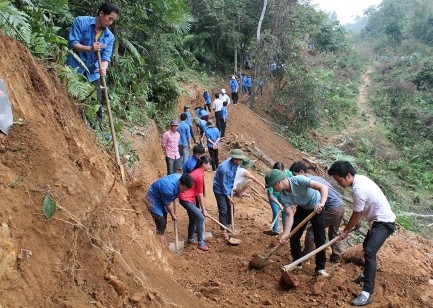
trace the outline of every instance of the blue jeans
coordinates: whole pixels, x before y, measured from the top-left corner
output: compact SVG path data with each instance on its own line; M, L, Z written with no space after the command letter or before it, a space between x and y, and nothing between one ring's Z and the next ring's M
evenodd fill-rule
M177 159L170 158L166 156L167 176L168 175L176 173L181 165L180 164L180 158L175 158Z
M203 230L204 216L201 211L196 205L196 204L186 201L182 200L180 200L180 204L186 209L189 219L188 232L188 240L194 239L193 238L194 234L194 230L196 227L197 231L197 236L199 244L202 244L204 240L203 235Z
M272 209L272 222L273 222L278 213L280 208L276 202L269 200L269 203ZM272 231L277 232L279 231L279 219L277 219L272 229ZM286 214L285 211L282 211L282 215L283 229L284 231L285 225Z
M325 222L325 212L323 209L320 213L315 215L310 221L312 225L314 237L314 242L317 248L326 243ZM294 262L303 256L302 251L300 239L306 227L305 223L290 239L291 254ZM308 210L298 206L296 209L292 230L302 222L313 210ZM316 254L315 263L316 264L315 271L321 270L325 269L326 261L326 253L324 249Z
M387 222L374 222L372 226L371 230L369 230L365 238L363 243L365 264L364 265L364 285L363 290L372 294L375 286L376 272L377 267L376 262L376 257L377 253L384 243L387 238L394 232L395 228L395 223Z
M178 145L180 156L180 166L183 167L183 166L187 160L189 156L189 148L190 150L189 144L187 145Z

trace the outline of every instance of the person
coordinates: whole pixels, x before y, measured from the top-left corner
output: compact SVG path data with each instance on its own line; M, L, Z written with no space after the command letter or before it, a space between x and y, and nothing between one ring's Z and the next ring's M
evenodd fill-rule
M245 83L246 87L246 91L249 96L250 96L252 92L251 93L252 85L252 78L249 74L248 76L247 74Z
M376 183L366 176L357 174L355 168L347 161L335 161L328 170L328 174L333 177L338 184L343 188L352 187L352 194L353 200L351 217L345 227L340 233L340 240L346 239L350 231L354 228L359 227L361 220L366 219L368 223L369 229L363 243L364 255L365 260L363 273L353 281L359 283L364 282L363 290L356 298L352 300L351 304L355 306L363 306L371 303L375 285L376 273L376 255L386 240L395 230L395 224L396 216L392 211L391 207L385 195Z
M203 94L204 104L204 109L210 112L211 112L211 105L212 101L211 100L211 96L208 90L205 90Z
M221 110L223 106L223 102L220 98L220 95L217 93L215 93L215 99L212 104L212 109L213 109L215 113L215 117L216 125L219 130L221 130L220 113Z
M289 179L284 171L274 169L265 175L266 186L272 186L274 190L280 191L279 201L283 206L286 213L285 229L280 239L281 244L287 242L291 230L298 226L302 221L314 211L317 213L310 221L313 227L314 241L317 247L322 246L326 242L325 229L325 217L323 209L327 199L328 193L328 188L323 184L310 179L301 175L290 177ZM290 239L291 254L294 262L302 257L302 252L300 240L305 228L305 223ZM330 275L325 271L326 259L326 252L323 250L316 254L315 267L316 274L325 277ZM294 205L298 205L294 214ZM298 268L303 267L299 264Z
M88 16L81 16L74 18L68 38L68 47L75 53L85 66L84 66L70 53L67 58L67 63L70 67L78 69L77 72L86 76L87 80L95 85L97 89L97 93L99 108L96 115L96 119L99 123L100 128L102 128L102 92L100 84L100 77L105 77L111 58L115 39L114 35L108 28L116 21L120 12L119 7L113 3L103 3L98 9L96 17ZM101 53L101 67L99 67L97 52Z
M185 192L180 193L179 197L180 203L186 210L189 218L187 244L197 245L198 249L204 251L208 251L208 246L205 241L204 236L204 220L207 214L206 211L204 199L205 184L204 179L205 175L205 171L209 171L212 169L211 158L208 156L202 156L200 159L195 169L190 174L194 182L193 188ZM194 240L194 230L197 230L197 241Z
M307 166L302 161L295 162L290 168L290 171L295 175L303 175L315 181L323 184L328 187L328 197L325 204L325 228L328 228L328 238L331 240L339 235L339 230L344 217L345 210L343 201L337 190L325 179L319 176L309 175ZM307 228L304 244L304 249L303 254L305 255L315 249L314 244L313 231L310 223ZM341 251L340 242L336 242L331 245L331 251L330 259L331 263L337 263L340 261Z
M218 209L219 213L219 219L220 223L230 229L232 223L231 216L231 207L233 206L232 191L235 177L237 169L241 165L242 161L247 160L247 158L241 149L233 149L230 153L228 158L219 166L215 174L213 181L213 190L217 204ZM224 235L228 240L228 234L224 231Z
M167 213L169 213L173 221L178 220L174 212L174 207L173 203L180 193L187 191L192 187L194 183L192 177L188 174L181 175L176 173L162 177L151 184L146 195L146 204L155 223L157 232L160 236L161 243L164 248L168 246L167 240L165 236L165 232L167 223Z
M201 107L196 107L195 109L197 117L203 120L207 121L209 118L209 112L208 112L204 109Z
M283 232L285 228L286 214L286 213L283 206L279 203L278 199L280 192L275 190L274 190L272 186L267 186L267 192L268 200L272 210L272 221L274 221L275 220L277 215L279 215L279 210L281 210L282 216ZM286 169L285 168L283 163L281 162L277 162L273 165L273 169L275 169L283 171L286 173L288 178L292 177L293 175L290 170ZM278 218L275 222L274 226L272 228L273 234L271 235L278 235L279 233L279 221Z
M191 137L190 132L190 126L186 123L187 117L186 113L182 113L180 117L181 121L178 126L177 131L180 135L178 147L179 147L180 161L179 170L181 170L189 155L190 145L190 141Z
M194 135L192 123L192 116L190 111L190 107L187 105L185 106L184 107L184 112L187 116L186 123L189 125L191 138L192 138L194 143L197 143Z
M207 140L207 145L209 154L212 160L212 170L214 171L218 168L219 164L218 152L219 146L220 136L221 138L220 132L213 122L212 121L208 121L206 125L205 135Z
M228 114L227 101L223 101L223 106L221 110L219 115L220 117L220 125L221 135L221 139L224 140L225 136L225 132L227 125L228 118Z
M227 101L227 107L230 103L230 99L226 92L226 91L223 87L219 96L219 97L222 102Z
M262 78L260 78L258 82L257 94L258 93L260 93L261 97L263 94L263 89L265 82L266 81Z
M245 97L248 92L247 91L247 76L243 73L242 72L241 76L242 92L243 97L244 95Z
M191 173L195 168L200 159L200 157L202 157L205 152L205 148L200 144L198 144L193 147L193 155L190 156L186 161L183 166L183 173Z
M177 131L179 123L175 120L170 121L170 129L163 134L161 140L161 145L164 151L167 169L167 175L173 174L178 170L180 166L180 161L179 146L180 135Z
M197 128L199 132L200 138L200 144L203 144L203 139L204 133L206 129L206 123L208 123L204 120L199 119L198 117L194 117L193 120L193 121Z
M234 181L233 186L233 196L247 197L251 196L245 192L249 189L254 182L259 185L265 190L265 185L261 182L253 175L247 170L255 163L251 159L247 158L247 159L243 160L241 165L238 168L236 172Z
M233 105L236 105L238 102L238 89L239 91L238 81L237 81L235 76L233 75L232 75L229 81L229 82L231 89L231 94L233 102Z

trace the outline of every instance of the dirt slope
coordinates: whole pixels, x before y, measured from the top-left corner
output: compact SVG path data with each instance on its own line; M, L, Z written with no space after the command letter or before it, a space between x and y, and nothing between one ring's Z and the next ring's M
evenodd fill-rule
M24 125L15 125L8 136L1 138L0 160L0 307L7 307L180 307L226 307L230 306L319 307L347 306L348 302L360 289L348 281L361 271L362 254L359 246L346 250L343 264L327 268L333 277L326 279L313 277L314 265L309 263L296 275L300 286L293 290L284 290L279 285L280 267L290 262L288 248L283 249L273 257L276 263L260 271L248 270L248 263L253 252L268 252L278 241L263 235L262 230L266 229L270 219L270 210L263 192L256 186L251 192L253 198L237 199L236 225L242 244L236 247L226 245L215 225L207 221L206 228L215 235L208 240L210 251L206 253L189 246L179 257L160 248L153 231L154 227L149 215L143 208L143 198L149 184L164 172L164 164L155 125L137 129L138 133L129 136L141 158L133 170L127 170L128 182L126 186L119 183L112 156L98 147L57 78L31 57L23 47L0 34L0 77L6 80L15 118L23 118ZM388 241L379 255L379 268L374 307L430 307L433 299L432 243L402 230ZM288 165L304 156L275 134L244 105L230 107L229 133L234 132L255 143L265 154ZM44 193L49 191L58 202L59 208L52 221L45 220L40 209ZM216 205L211 190L212 172L205 177L208 195L206 199L210 213L216 216ZM181 238L185 236L187 220L184 210L179 207ZM180 104L194 104L197 92L181 99ZM257 170L264 173L268 167L257 160ZM173 241L173 227L169 224L169 238ZM230 148L229 143L221 152L223 158Z

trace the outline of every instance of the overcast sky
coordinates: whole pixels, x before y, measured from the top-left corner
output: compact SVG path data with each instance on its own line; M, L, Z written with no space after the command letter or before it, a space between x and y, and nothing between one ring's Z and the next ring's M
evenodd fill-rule
M362 14L362 11L372 5L378 5L383 0L312 0L313 5L315 2L321 10L327 12L336 12L341 24L343 25L351 22L354 16Z

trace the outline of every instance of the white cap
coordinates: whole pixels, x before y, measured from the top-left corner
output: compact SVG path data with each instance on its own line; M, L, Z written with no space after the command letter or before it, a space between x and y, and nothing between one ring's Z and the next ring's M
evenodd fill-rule
M222 90L221 88L221 93L226 94L226 90L223 88Z

